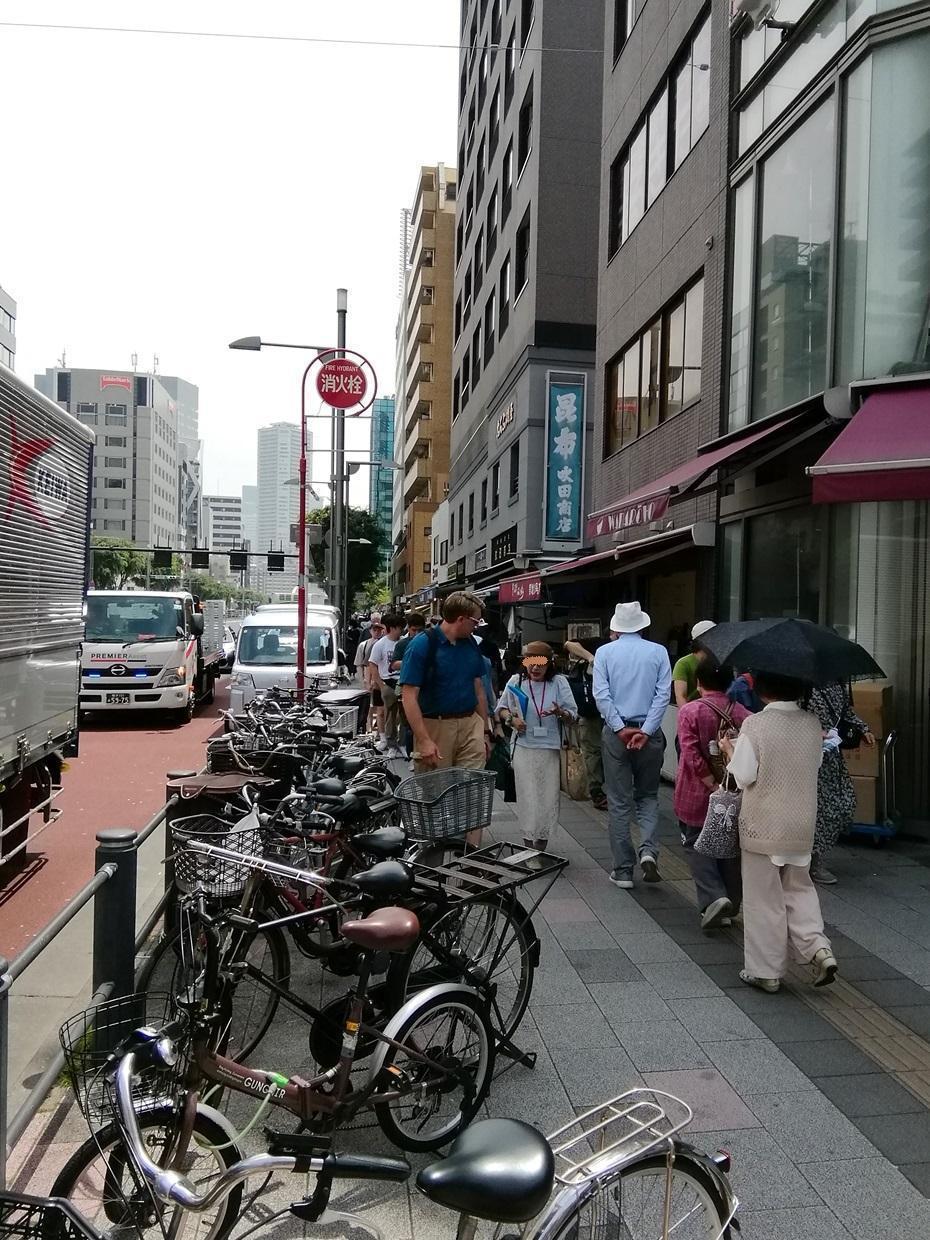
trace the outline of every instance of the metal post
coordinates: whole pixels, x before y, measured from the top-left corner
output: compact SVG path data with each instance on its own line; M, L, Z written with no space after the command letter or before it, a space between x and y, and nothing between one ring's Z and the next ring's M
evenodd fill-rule
M8 1067L9 1045L9 993L11 982L9 975L9 962L6 957L0 957L0 1189L6 1189L7 1138L8 1126Z
M99 831L96 836L95 871L108 870L111 878L98 890L94 898L93 956L92 988L96 992L109 982L113 985L112 998L122 998L133 994L135 979L135 933L137 866L136 832L130 828L116 828Z
M332 579L334 594L334 605L340 609L344 622L346 607L346 574L347 548L345 544L344 486L345 464L345 411L337 406L334 410L335 467L334 473L333 506L330 527L333 545L333 567ZM346 343L347 290L341 287L337 292L337 356L343 357Z

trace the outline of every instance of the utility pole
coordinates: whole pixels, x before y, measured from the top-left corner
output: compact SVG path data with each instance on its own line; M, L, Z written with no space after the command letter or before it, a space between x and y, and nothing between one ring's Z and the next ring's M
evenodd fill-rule
M347 548L345 536L345 498L344 494L345 456L345 409L334 407L334 462L332 500L330 527L332 553L331 576L334 605L339 608L345 622ZM337 357L344 357L346 344L347 290L340 287L337 291Z

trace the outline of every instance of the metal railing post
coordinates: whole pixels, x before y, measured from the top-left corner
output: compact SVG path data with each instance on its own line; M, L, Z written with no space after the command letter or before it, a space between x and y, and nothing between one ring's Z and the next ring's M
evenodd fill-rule
M9 973L9 961L4 957L0 957L0 1189L6 1189L8 1106L8 1066L9 1044L9 992L11 984Z
M97 872L106 869L110 875L109 880L99 889L94 898L93 959L92 988L96 992L107 982L113 983L112 998L121 998L133 994L135 973L135 938L137 863L136 832L130 828L115 828L98 831L94 866Z

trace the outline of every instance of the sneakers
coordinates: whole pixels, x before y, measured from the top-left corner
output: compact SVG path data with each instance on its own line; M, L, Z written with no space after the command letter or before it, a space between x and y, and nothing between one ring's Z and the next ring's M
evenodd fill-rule
M837 877L818 861L812 860L810 868L810 876L813 882L823 885L833 885L837 883Z
M632 872L627 870L614 869L610 875L610 881L622 889L632 889L634 885L633 881Z
M745 970L741 970L739 974L740 980L745 984L761 990L767 993L776 993L780 990L781 984L780 979L774 978L760 978L752 976Z
M608 811L608 802L606 796L602 794L597 795L592 795L592 807L600 811Z
M644 882L654 883L662 881L658 870L656 858L648 854L643 853L640 858L640 865L642 872Z
M701 916L701 929L706 930L722 926L725 922L729 925L734 911L731 901L724 896L713 901L706 907Z
M838 966L836 959L829 948L822 948L816 952L811 962L813 973L813 985L819 988L833 983L836 977Z

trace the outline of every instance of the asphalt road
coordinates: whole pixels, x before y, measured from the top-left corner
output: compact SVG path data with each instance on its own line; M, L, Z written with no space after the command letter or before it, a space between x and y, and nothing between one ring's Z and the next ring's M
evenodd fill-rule
M0 954L12 959L94 873L95 833L106 827L143 827L164 802L166 771L177 769L198 769L203 765L206 741L219 730L219 711L228 705L228 677L217 686L215 704L200 708L191 722L181 725L164 721L160 712L134 713L125 717L107 713L91 715L81 729L80 756L72 760L63 780L63 791L56 804L63 812L28 849L25 864L16 871L9 867L0 868Z

